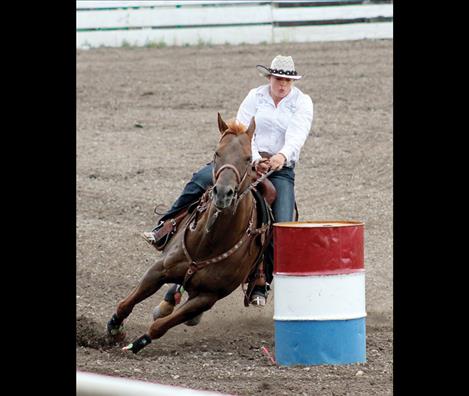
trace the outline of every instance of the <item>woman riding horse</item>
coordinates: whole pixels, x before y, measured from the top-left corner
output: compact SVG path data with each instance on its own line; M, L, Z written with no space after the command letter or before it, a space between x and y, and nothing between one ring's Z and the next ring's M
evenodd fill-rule
M252 144L252 164L259 175L271 170L275 171L267 177L274 184L278 196L271 207L276 222L292 221L294 217L295 197L294 189L295 175L294 169L300 155L300 151L303 146L311 128L313 117L313 104L311 98L293 85L294 81L302 78L296 71L292 57L278 55L272 60L270 68L257 64L257 69L269 80L268 84L252 89L241 103L236 119L247 126L251 118L255 117L256 129ZM143 233L144 238L157 248L163 246L162 241L167 242L173 230L174 217L190 204L198 200L212 183L213 164L209 163L195 173L169 211L162 216L157 226L152 231ZM252 303L261 306L265 304L269 287L273 277L273 241L271 241L264 255L265 286L257 285L252 294ZM174 288L166 295L165 300L172 299Z

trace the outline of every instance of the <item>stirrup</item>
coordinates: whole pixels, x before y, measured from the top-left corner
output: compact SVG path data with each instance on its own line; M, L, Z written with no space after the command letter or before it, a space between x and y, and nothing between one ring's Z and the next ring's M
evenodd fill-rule
M145 240L146 241L150 244L152 244L152 245L156 243L156 239L153 231L149 231L151 232L143 232L142 236Z
M148 243L160 251L164 250L164 249L171 238L176 232L177 228L177 223L175 219L171 218L161 222L151 231L142 233L141 235L145 240Z
M266 297L258 294L251 296L251 305L255 306L262 307L266 305Z
M141 234L144 239L150 244L152 245L156 244L157 240L155 235L164 224L164 221L160 221L157 225L153 230L148 232L144 232Z

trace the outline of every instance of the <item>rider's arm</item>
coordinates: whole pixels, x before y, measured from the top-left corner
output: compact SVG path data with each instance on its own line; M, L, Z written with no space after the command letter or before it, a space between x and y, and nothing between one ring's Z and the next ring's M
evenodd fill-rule
M313 103L309 95L302 94L298 99L296 112L292 117L286 131L284 147L278 152L286 157L286 162L291 161L296 162L299 157L300 151L304 144L311 128L313 119Z

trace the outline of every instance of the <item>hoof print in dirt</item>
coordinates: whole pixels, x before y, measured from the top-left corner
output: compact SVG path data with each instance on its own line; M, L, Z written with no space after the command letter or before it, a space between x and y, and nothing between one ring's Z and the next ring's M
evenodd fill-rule
M123 332L116 335L111 335L107 334L106 337L106 338L108 345L113 346L117 345L120 346L125 343L126 335L127 334Z

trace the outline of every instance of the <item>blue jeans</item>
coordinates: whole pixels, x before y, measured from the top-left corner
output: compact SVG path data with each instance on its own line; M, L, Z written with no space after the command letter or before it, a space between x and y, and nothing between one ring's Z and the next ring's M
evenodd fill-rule
M212 177L212 163L208 163L193 174L191 179L185 186L181 194L173 204L171 208L162 216L161 220L165 220L171 217L181 210L187 207L192 203L198 200L206 190L209 187L213 184Z
M294 167L285 167L280 170L273 173L268 178L273 184L277 192L277 197L272 206L272 210L275 222L293 221L294 217L295 197L294 188L295 174ZM191 180L186 184L181 194L177 199L169 210L160 220L165 220L170 218L180 211L199 199L207 189L213 184L212 173L212 162L202 167L197 172L193 173ZM267 282L271 284L273 269L273 238L265 251L264 262L264 266Z

